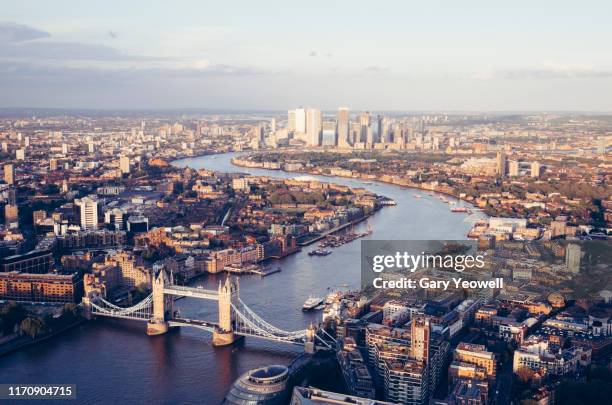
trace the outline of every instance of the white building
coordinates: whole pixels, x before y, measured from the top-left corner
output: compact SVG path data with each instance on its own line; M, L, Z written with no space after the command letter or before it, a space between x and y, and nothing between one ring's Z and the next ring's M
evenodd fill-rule
M80 225L83 230L96 230L98 227L98 204L96 200L89 197L83 197L85 198L75 200L75 204L80 207Z

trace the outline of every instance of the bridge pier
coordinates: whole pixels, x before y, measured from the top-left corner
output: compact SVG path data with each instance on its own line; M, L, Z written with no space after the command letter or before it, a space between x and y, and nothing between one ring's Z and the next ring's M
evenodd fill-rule
M217 347L227 346L232 344L243 336L235 335L233 331L223 331L219 329L215 329L213 333L212 344Z
M166 333L169 331L169 327L168 322L164 321L162 322L148 321L147 323L146 334L150 336L161 335Z

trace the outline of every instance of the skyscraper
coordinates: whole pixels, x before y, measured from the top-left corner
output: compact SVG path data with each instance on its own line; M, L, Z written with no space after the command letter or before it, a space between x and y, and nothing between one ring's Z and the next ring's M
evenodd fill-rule
M14 184L14 168L12 164L5 164L4 167L4 180L7 184L12 185Z
M296 111L294 110L289 110L288 113L288 119L287 128L288 132L292 132L296 131Z
M345 107L340 107L338 111L337 125L338 141L338 147L344 147L348 146L349 142L348 138L349 132L349 109Z
M320 145L321 124L321 110L313 108L309 108L306 112L306 126L307 142L308 146L316 146Z
M98 228L98 206L97 201L89 197L83 197L85 198L75 200L75 204L80 207L80 225L83 230L94 230Z
M298 133L302 133L302 134L306 133L306 110L303 108L299 108L295 110L295 131Z
M497 151L496 162L496 171L498 176L503 177L504 177L506 173L507 163L507 157L504 152L500 151L498 153Z
M332 121L325 121L322 125L322 146L335 146L337 142L336 139L336 130L337 126L336 122Z
M368 142L368 131L370 128L370 113L366 111L361 113L359 119L361 129L359 139L360 137L359 142Z

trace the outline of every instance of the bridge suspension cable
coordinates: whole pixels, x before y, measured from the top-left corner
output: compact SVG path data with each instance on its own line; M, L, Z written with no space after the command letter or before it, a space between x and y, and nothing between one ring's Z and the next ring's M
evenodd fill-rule
M149 320L152 316L153 312L152 303L152 295L150 295L136 305L129 307L120 307L107 301L100 297L97 302L91 302L92 313L96 315L141 320Z
M296 336L304 336L306 332L305 330L293 331L286 331L279 328L273 325L266 321L258 315L252 310L239 298L238 299L240 309L233 304L231 305L236 312L241 314L243 318L252 320L254 324L263 329L267 331L276 335L289 337Z

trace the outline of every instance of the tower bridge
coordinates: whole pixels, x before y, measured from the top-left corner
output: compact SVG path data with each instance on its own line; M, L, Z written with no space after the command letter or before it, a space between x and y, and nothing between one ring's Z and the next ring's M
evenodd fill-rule
M312 326L307 329L295 331L286 331L267 322L247 306L239 297L239 282L228 277L224 282L220 282L217 290L175 285L168 279L166 272L162 269L154 279L151 294L138 303L130 307L120 307L105 300L100 296L85 297L83 301L86 317L91 318L98 316L143 321L147 322L147 335L162 335L174 327L193 327L213 333L213 345L218 346L230 345L239 338L250 336L277 342L304 346L306 351L314 351L317 347L330 349L336 341L323 330L319 330ZM218 322L178 317L173 308L174 297L187 297L218 302Z

